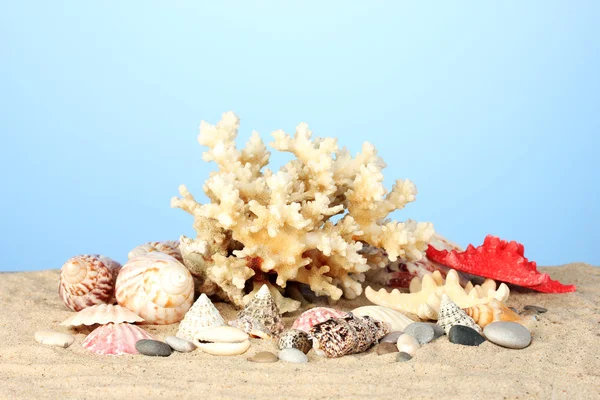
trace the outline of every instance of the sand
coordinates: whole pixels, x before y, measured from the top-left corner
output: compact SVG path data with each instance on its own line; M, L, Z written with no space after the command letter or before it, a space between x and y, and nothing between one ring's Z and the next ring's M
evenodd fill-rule
M323 359L309 352L309 363L300 365L286 363L258 364L247 362L246 357L260 350L277 351L274 343L255 340L247 354L234 357L216 357L196 351L188 354L175 353L166 359L138 355L109 357L96 356L81 346L87 332L70 331L58 324L72 314L62 303L57 293L58 270L0 274L0 399L53 398L175 398L179 399L256 398L348 398L501 399L573 399L600 398L600 268L582 264L571 264L560 267L540 269L563 282L577 284L576 293L552 295L513 289L507 305L520 309L527 304L542 306L550 310L530 325L533 343L523 351L506 349L487 342L476 348L451 344L445 336L421 348L410 362L396 363L394 354L379 356L372 352L335 359ZM76 342L67 349L41 345L34 341L34 331L47 328L75 334ZM146 326L147 331L161 339L176 332L176 324L168 326ZM216 303L225 318L232 318L236 313L228 304ZM355 304L340 302L338 308L351 309ZM288 317L286 323L289 328L294 317Z

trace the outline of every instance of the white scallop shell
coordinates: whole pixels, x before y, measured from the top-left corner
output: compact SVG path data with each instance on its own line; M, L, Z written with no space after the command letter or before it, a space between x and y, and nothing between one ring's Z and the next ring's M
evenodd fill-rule
M446 294L442 294L439 314L437 323L445 330L446 334L448 334L452 326L457 325L463 325L473 329L480 333L482 332L481 328L476 324L474 320L453 301Z
M99 304L82 310L65 320L59 325L66 326L71 326L92 325L97 324L104 325L110 323L119 323L126 322L130 323L141 322L145 320L126 308L118 305Z
M391 332L398 331L403 331L405 327L414 322L416 322L400 312L383 306L364 306L352 310L351 313L356 316L369 316L373 319L389 323Z
M113 304L115 301L115 282L121 266L119 263L107 257L99 255L78 255L68 260L61 268L59 287L59 294L67 307L75 312L91 306L99 304Z
M139 354L135 346L136 342L143 339L154 339L150 334L137 326L126 323L113 324L111 323L106 325L101 326L90 333L83 342L83 347L99 355L110 355Z
M165 254L157 252L151 252L128 261L121 270L118 276L116 284L116 296L118 303L145 319L145 323L156 324L170 324L180 321L192 305L194 296L194 281L188 269L174 258Z
M160 252L171 256L178 260L179 262L183 262L181 251L179 249L180 242L176 239L175 241L149 242L142 245L138 246L132 250L128 254L128 259L131 259L140 256L144 255L151 252Z
M225 322L221 315L206 294L202 293L200 296L185 315L179 326L176 336L189 341L193 341L195 334L201 330L209 327L225 325Z

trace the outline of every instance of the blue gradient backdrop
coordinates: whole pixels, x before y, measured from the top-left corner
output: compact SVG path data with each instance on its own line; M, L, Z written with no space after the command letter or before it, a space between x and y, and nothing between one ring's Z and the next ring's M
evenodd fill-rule
M291 133L299 122L306 121L317 136L336 136L355 153L366 139L376 145L388 166L385 172L388 187L397 178L411 178L419 188L418 200L392 216L432 221L439 232L461 244L481 243L487 233L524 242L527 256L544 266L580 261L598 265L599 209L600 47L600 2L509 1L505 2L283 2L3 2L0 11L0 175L1 271L59 268L66 259L80 253L102 253L124 262L129 249L148 240L176 239L181 234L193 234L191 216L168 205L183 182L202 200L202 184L214 166L201 161L202 147L195 142L201 119L216 123L224 111L233 110L242 118L240 145L255 128L265 140L279 127Z

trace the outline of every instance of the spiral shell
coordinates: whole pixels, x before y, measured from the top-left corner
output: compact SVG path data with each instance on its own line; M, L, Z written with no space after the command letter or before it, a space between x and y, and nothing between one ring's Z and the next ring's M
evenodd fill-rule
M59 294L66 306L73 311L79 311L85 308L100 304L113 304L115 301L115 282L121 266L119 263L107 257L99 255L78 255L68 260L61 268L59 287Z
M516 313L510 309L503 303L493 298L488 304L482 304L462 309L468 315L482 328L492 322L501 321L508 321L521 323L525 320Z
M180 321L192 305L194 296L194 282L192 276L185 266L172 257L158 252L151 252L128 261L123 267L117 278L116 287L116 296L118 303L145 319L145 323L164 325Z
M131 259L140 256L144 255L151 252L160 252L168 255L173 257L183 264L183 260L181 252L179 249L180 242L176 239L175 241L149 242L142 245L138 246L132 250L128 254L128 259Z

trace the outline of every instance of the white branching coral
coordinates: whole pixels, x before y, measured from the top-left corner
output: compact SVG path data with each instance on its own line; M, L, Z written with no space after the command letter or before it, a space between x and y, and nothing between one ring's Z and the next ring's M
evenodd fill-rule
M233 113L228 111L216 125L201 122L198 142L209 149L203 155L204 161L214 161L220 169L210 175L203 188L211 203L199 204L183 184L179 189L181 197L172 199L171 206L183 209L194 216L195 240L181 237L181 249L186 265L201 282L201 290L209 294L217 294L241 307L263 283L267 283L282 312L291 311L299 307L299 302L284 297L282 293L288 282L304 283L318 295L325 295L336 301L341 297L354 298L362 293L361 281L371 266L361 251L364 244L384 250L390 260L398 259L419 260L434 232L431 223L397 222L385 219L389 213L415 200L417 189L409 180L397 180L390 193L384 188L382 169L386 166L371 144L365 142L360 153L354 159L346 148L339 149L335 138L313 138L307 124L300 123L293 137L280 130L273 133L274 140L269 146L279 151L292 153L295 157L276 172L267 169L270 153L258 134L254 132L243 150L238 150L235 145L240 119Z

